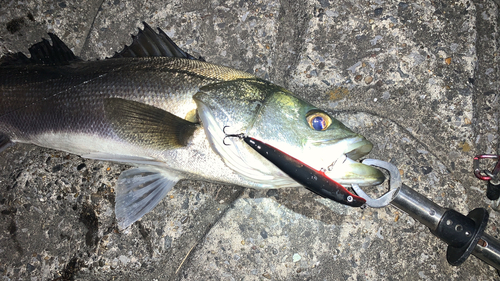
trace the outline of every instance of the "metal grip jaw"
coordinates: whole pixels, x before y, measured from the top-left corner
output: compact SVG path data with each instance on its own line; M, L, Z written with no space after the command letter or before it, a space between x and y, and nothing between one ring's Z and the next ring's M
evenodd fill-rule
M366 205L373 208L380 208L388 206L394 199L397 194L402 183L400 175L398 168L394 165L390 163L383 161L375 159L366 159L361 163L368 165L377 167L382 168L388 171L390 176L389 182L390 186L390 191L389 191L379 198L375 199L372 198L368 195L356 184L352 184L351 186L358 196L363 197L366 201Z

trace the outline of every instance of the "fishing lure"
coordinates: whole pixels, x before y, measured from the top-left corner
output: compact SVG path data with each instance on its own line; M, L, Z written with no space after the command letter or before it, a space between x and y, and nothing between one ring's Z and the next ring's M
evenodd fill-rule
M362 207L367 202L363 198L353 194L340 184L326 176L326 174L311 167L297 159L270 145L251 137L246 136L243 134L226 134L226 137L236 137L241 139L256 151L276 166L290 177L311 191L323 197L331 199L342 204L354 207Z

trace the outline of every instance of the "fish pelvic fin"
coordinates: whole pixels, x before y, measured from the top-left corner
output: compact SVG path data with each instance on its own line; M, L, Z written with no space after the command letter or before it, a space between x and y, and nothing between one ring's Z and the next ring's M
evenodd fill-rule
M143 22L144 26L143 30L139 29L138 35L132 35L133 41L131 45L127 46L120 52L116 52L112 58L135 57L174 57L205 61L202 57L196 58L181 49L159 28L158 29L159 33L157 33L145 22Z
M163 150L168 149L178 148L186 145L199 125L188 121L163 110L143 103L117 98L109 98L104 101L105 113L108 120L109 120L114 131L119 137L131 143L141 146Z
M177 172L150 166L146 166L131 169L124 171L119 177L117 182L116 193L115 213L119 229L124 230L147 213L151 211L167 194L182 177Z
M31 64L54 65L67 65L73 62L80 61L81 59L75 55L71 50L59 37L52 33L48 33L52 42L52 46L48 40L44 39L40 42L35 44L29 48L30 58L20 52L16 53L10 53L4 56L0 60L0 65L4 66L7 65L26 65Z
M14 145L14 144L7 135L3 134L0 133L0 153L7 149L9 147Z

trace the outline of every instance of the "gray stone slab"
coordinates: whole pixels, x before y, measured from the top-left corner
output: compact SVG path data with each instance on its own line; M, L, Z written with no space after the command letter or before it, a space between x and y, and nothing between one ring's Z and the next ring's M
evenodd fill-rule
M104 59L131 42L130 35L145 21L153 27L160 27L183 48L212 62L247 71L286 87L307 100L334 114L353 129L367 137L376 145L370 157L392 162L398 166L406 184L441 205L466 213L477 207L487 207L491 217L487 232L498 238L500 217L494 203L485 197L485 185L472 175L472 156L482 153L498 153L499 79L498 3L494 1L417 2L379 1L368 2L352 1L130 1L26 1L4 1L0 3L0 52L24 51L48 32L55 32L78 55L86 59ZM66 153L25 145L17 145L0 154L0 275L5 280L51 280L55 279L98 280L268 280L497 280L498 274L473 256L460 267L449 266L445 260L446 246L422 225L394 207L361 210L344 207L300 189L259 191L204 182L181 181L163 202L125 233L117 231L113 210L116 179L127 166L83 159Z

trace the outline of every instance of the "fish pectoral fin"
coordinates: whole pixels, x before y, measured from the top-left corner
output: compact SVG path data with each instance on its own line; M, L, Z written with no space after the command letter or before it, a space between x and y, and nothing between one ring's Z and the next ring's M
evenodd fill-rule
M0 153L2 152L9 147L14 145L13 141L12 143L8 136L0 133Z
M155 167L145 166L131 169L124 171L118 178L116 190L116 195L115 212L118 223L119 229L125 229L144 215L153 209L167 194L182 177L176 172Z
M199 125L176 116L164 110L143 103L117 98L110 98L104 100L105 113L115 133L121 138L132 144L159 149L171 149L181 147L187 145L188 141Z

